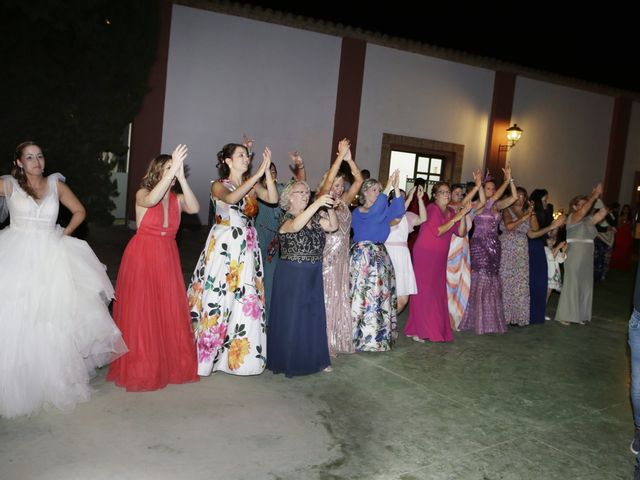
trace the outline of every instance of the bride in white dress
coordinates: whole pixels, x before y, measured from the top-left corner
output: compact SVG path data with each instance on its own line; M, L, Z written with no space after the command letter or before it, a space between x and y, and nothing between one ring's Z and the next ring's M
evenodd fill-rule
M4 197L10 216L10 226L0 231L0 372L0 416L8 418L37 413L40 409L54 406L63 410L70 410L79 402L88 400L90 396L89 380L96 369L128 351L119 331L110 316L107 306L114 293L113 287L102 265L86 242L68 236L81 224L85 217L85 211L81 203L64 183L64 177L57 173L44 177L44 157L40 148L32 142L24 142L17 147L13 175L0 176L0 196ZM60 202L74 214L65 230L56 223Z

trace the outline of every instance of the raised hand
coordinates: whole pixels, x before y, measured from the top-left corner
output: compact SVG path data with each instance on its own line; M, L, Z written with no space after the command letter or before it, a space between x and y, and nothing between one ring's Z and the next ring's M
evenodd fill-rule
M350 147L347 151L347 152L344 157L344 160L348 162L350 162L352 159L352 155Z
M254 143L254 139L253 139L249 136L245 134L243 134L242 145L246 147L250 153L252 150L252 148Z
M603 192L603 188L602 183L598 183L594 188L592 191L592 195L596 195L594 196L599 197L601 196Z
M187 146L183 144L179 144L174 150L172 154L173 165L177 164L175 163L181 164L187 156L188 152L188 150Z
M267 147L266 147L263 153L263 160L260 165L257 171L256 172L257 177L260 178L264 175L266 171L269 167L271 163L271 150Z
M531 216L533 215L534 211L535 204L533 201L529 200L527 203L528 207L527 210L528 215Z
M554 229L562 226L566 224L566 217L564 214L560 214L556 219L554 219L551 225Z
M272 154L269 147L265 147L264 151L263 152L263 161L268 161L269 165L266 166L268 167L271 163Z
M399 170L395 170L394 175L393 185L394 189L398 189L399 187L399 174L400 176Z
M512 177L511 176L511 166L510 161L511 160L507 159L505 164L505 168L502 169L504 174L504 179L505 181L509 181Z
M183 144L179 144L172 153L172 165L170 170L174 176L175 176L179 179L184 179L184 160L187 156L188 152L187 146Z
M350 141L346 138L344 138L338 142L338 150L337 155L339 155L343 160L350 147Z
M304 167L303 159L298 151L297 151L290 152L290 158L293 163L294 164L290 167L294 172Z
M396 183L399 179L399 170L397 169L392 172L392 173L388 179L387 186L389 188L393 187L394 189Z
M474 181L476 187L480 188L482 185L482 174L481 170L478 170L473 173L473 177Z
M328 194L321 195L314 203L320 208L322 207L333 208L335 204L335 200L332 195L328 193Z

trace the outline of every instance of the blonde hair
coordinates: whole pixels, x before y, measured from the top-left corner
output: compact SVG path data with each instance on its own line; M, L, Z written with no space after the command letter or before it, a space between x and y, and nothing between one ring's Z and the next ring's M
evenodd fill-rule
M589 199L587 196L583 195L578 195L574 197L573 197L569 205L569 210L570 214L573 210L573 207L583 200L588 201Z
M359 194L358 199L359 197L359 202L362 206L364 204L365 200L364 194L367 191L375 185L379 185L381 190L382 190L382 186L378 180L369 178L370 179L365 180L362 185Z
M141 187L150 191L155 187L162 178L163 172L164 167L168 161L172 160L172 157L169 155L163 154L154 158L150 163L148 167L147 171L145 175L141 181Z
M306 181L298 180L293 180L286 184L280 196L280 200L279 205L285 212L288 211L291 205L291 201L290 197L292 189L297 185L304 185L309 191L309 186Z

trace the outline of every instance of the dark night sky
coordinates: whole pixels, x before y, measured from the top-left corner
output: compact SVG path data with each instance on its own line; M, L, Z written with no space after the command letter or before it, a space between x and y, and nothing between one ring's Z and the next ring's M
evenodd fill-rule
M357 10L348 2L343 2L341 7L331 7L328 2L294 2L282 0L246 0L245 3L361 28L501 60L520 65L636 92L640 92L640 70L637 59L640 42L634 35L638 27L623 17L631 12L620 9L611 14L601 8L595 12L573 11L568 5L563 12L555 5L527 11L528 6L522 3L515 7L514 13L464 10L465 24L478 25L473 28L465 27L456 22L459 12L433 12L428 15L417 15L413 6L418 1L388 0L386 8L380 7L362 6Z

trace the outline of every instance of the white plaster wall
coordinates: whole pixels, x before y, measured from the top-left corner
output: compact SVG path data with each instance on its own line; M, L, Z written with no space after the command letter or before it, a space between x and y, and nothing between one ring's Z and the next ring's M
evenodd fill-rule
M487 124L491 107L494 76L493 71L369 44L367 48L357 148L357 161L364 168L370 169L373 177L377 176L381 152L382 133L397 134L465 145L462 175L463 179L471 179L473 170L483 167L487 137Z
M297 149L302 153L312 188L319 181L323 172L328 168L334 149L331 145L332 139L341 44L340 38L182 6L173 5L162 144L163 152L170 153L177 143L186 143L189 149L190 182L202 206L200 220L207 221L210 181L219 177L215 168L216 154L225 143L240 141L244 132L256 140L255 148L260 154L265 145L271 146L280 178L290 178L288 152Z
M546 188L549 192L551 201L556 209L562 208L567 212L570 199L577 194L590 194L593 186L604 179L614 101L611 97L530 79L517 77L512 120L525 131L520 141L508 154L512 162L513 176L517 184L525 187L530 192L536 188Z
M634 177L636 171L640 171L640 104L633 101L632 106L628 137L619 197L618 201L622 205L632 202ZM635 214L636 206L631 204Z

